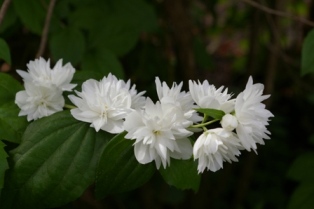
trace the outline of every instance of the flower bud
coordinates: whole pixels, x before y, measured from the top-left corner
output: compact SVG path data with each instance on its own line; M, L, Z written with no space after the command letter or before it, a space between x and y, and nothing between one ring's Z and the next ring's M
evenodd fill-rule
M227 115L224 115L221 121L221 124L224 129L229 131L233 131L238 125L238 122L236 117L230 114L225 114Z

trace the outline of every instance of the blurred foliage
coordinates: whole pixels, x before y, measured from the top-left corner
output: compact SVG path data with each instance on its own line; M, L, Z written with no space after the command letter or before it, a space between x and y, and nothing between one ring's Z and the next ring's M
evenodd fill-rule
M258 157L253 153L244 153L239 159L239 163L225 164L224 169L214 173L207 172L202 175L198 192L187 190L179 190L164 183L163 178L168 182L176 181L169 175L156 173L150 181L134 191L111 195L101 200L95 200L91 187L77 200L61 208L67 209L74 208L193 208L277 209L284 208L312 209L314 204L313 157L314 98L313 31L309 32L311 27L293 19L271 15L240 1L216 0L211 1L201 0L188 1L184 0L58 0L55 6L49 29L47 48L42 56L54 62L61 58L66 62L70 62L78 69L74 79L79 84L89 78L100 79L110 72L121 78L130 79L137 84L139 91L145 90L151 98L156 98L154 79L158 76L169 83L173 81L185 81L189 79L208 79L211 84L229 86L236 91L242 89L249 75L253 76L255 82L264 82L266 93L272 95L266 104L275 116L270 123L271 139L258 149ZM26 63L34 59L39 46L49 4L49 0L13 0L0 26L0 71L11 75L18 79L15 69L26 69ZM291 0L287 1L281 0L276 1L264 0L259 2L268 7L314 21L314 5L312 1ZM16 121L19 129L14 132L6 129L8 141L0 142L0 146L12 146L10 138L20 139L19 130L25 129L25 121ZM12 107L12 113L1 111L1 105L8 105L5 98L0 98L0 121L18 111ZM0 152L0 172L6 169L6 153ZM10 86L10 80L1 74L0 86ZM173 172L186 172L175 168ZM8 91L19 91L8 87ZM0 189L3 183L0 175Z

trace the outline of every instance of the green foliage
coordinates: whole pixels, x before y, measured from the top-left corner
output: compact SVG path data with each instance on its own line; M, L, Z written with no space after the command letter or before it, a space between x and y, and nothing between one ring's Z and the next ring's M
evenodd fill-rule
M288 172L287 176L292 179L301 182L305 182L312 181L314 185L314 178L313 180L314 172L314 153L305 153L307 154L303 154L296 159L291 166Z
M84 54L85 50L85 39L81 31L76 28L68 27L67 27L54 34L53 35L50 40L50 47L52 55L55 60L62 59L63 59L64 63L71 62L72 66L78 64L81 60Z
M6 159L8 156L5 150L4 149L5 145L0 139L0 192L3 187L4 181L5 172L9 167L7 161L7 159Z
M213 118L214 119L220 119L218 120L222 119L222 117L226 114L223 111L214 109L206 108L196 108L195 110L198 112L202 113L208 116Z
M8 102L14 101L15 99L15 94L19 91L23 89L22 85L16 80L12 77L7 74L3 73L0 73L0 100L2 104Z
M4 73L0 73L0 102L1 100L0 107L0 139L4 139L11 142L18 143L20 142L22 134L28 124L25 117L18 117L19 109L14 103L15 98L15 94L22 89L22 85L10 76Z
M314 172L314 154L313 152L311 153L307 153L300 156L294 161L289 170L287 176L292 179L299 182L300 184L294 192L289 202L288 209L308 209L313 207L314 203L313 194L314 196L314 178L313 180Z
M197 192L199 188L201 177L202 176L197 173L197 164L193 159L187 160L181 160L171 159L171 163L170 166L165 169L161 168L160 169L159 171L163 178L168 184L180 189L191 189Z
M314 184L302 183L301 184L294 192L290 200L288 205L288 209L309 209L313 208L314 202L313 195L314 197Z
M20 143L20 142L22 135L26 128L28 124L26 117L18 117L19 109L15 103L11 102L7 102L9 103L1 104L0 107L0 139L3 139L12 142L16 143Z
M313 57L314 51L314 29L312 29L307 35L303 43L302 49L301 64L301 75L303 75L314 72L314 55Z
M101 79L104 75L108 75L110 72L119 78L124 78L124 74L123 69L121 64L117 58L113 53L108 50L104 48L102 49L100 48L95 50L91 50L85 54L84 58L82 61L82 65L81 67L83 71L95 72L99 75L99 79Z
M8 63L11 64L11 58L9 46L7 45L6 41L0 38L0 59L2 59Z
M89 124L81 122L73 118L67 110L42 119L37 120L30 125L25 132L22 142L18 148L13 151L13 159L14 165L9 173L8 180L5 185L6 192L1 196L1 208L33 208L56 207L74 200L81 196L88 186L92 184L94 180L96 166L99 154L110 137L103 132L96 133L94 129L89 127Z
M139 164L135 158L132 143L133 145L134 141L124 138L125 133L121 133L113 138L107 145L104 150L100 158L97 170L96 177L96 183L95 194L96 198L102 198L109 194L119 193L129 191L133 189L137 188L147 182L151 178L155 171L155 165L151 163L145 165Z
M44 24L45 16L46 13L43 2L45 2L46 1L30 0L27 1L23 0L14 0L13 2L14 8L18 16L22 22L29 30L38 35L42 33L42 29Z

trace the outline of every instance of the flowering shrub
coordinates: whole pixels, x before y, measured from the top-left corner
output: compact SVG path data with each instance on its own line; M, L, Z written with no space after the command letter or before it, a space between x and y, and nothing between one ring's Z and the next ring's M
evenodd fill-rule
M7 208L31 207L35 208L56 207L78 198L86 188L95 182L95 196L101 198L108 194L131 190L148 181L158 169L166 182L179 188L198 190L200 174L208 170L215 172L223 167L224 162L236 162L242 150L257 151L257 144L264 144L264 139L269 139L270 133L267 129L269 118L273 116L262 102L270 96L263 95L264 85L254 84L251 76L244 90L234 98L225 87L216 88L207 81L189 81L189 92L182 91L183 82L169 86L156 77L156 86L158 101L154 102L149 98L144 96L144 92L137 92L136 86L122 80L111 74L105 76L99 81L92 79L82 82L81 91L73 90L77 85L71 83L75 71L71 64L63 65L60 59L51 70L49 61L40 58L27 64L28 72L17 70L24 82L24 89L13 79L4 73L0 75L1 82L9 80L13 89L1 84L0 95L13 100L6 108L15 110L9 113L9 123L16 122L15 130L9 131L5 139L19 144L12 152L10 169L7 173L1 200L2 207ZM11 200L14 194L18 201ZM22 137L18 136L13 132L19 132ZM65 91L70 92L67 97ZM73 103L67 105L65 101Z

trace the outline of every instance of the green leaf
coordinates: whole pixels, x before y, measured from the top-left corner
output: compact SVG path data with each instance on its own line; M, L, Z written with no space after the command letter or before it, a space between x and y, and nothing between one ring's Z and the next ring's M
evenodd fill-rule
M303 75L314 72L314 29L312 29L307 35L303 43L302 49L301 60L301 75Z
M308 182L310 181L314 183L314 178L313 180L314 172L314 152L310 152L312 153L307 153L300 156L293 162L287 174L288 178L290 178L297 181L304 182Z
M85 56L82 61L81 69L85 71L94 71L98 72L102 75L100 79L102 80L103 76L107 76L110 72L111 73L119 78L124 78L124 74L123 69L121 64L115 55L111 52L105 49L97 49L92 51L85 54Z
M12 102L9 102L2 105L0 105L0 139L2 139L15 143L20 143L22 136L22 135L26 128L28 124L26 117L19 117L18 114L20 110L17 106L17 105Z
M214 109L204 108L196 108L195 110L198 112L202 113L215 119L222 119L222 117L226 114L221 110Z
M314 184L302 183L295 191L290 199L289 203L288 204L288 209L309 209L313 208L314 202L314 197L313 199L314 193Z
M138 39L139 33L136 27L128 21L118 16L114 16L106 18L98 28L93 30L91 34L90 40L91 46L95 48L98 47L103 48L107 48L115 54L119 56L123 56L133 48L136 44Z
M103 20L104 13L102 9L103 8L100 8L98 3L93 3L95 4L90 3L92 4L81 6L79 6L74 12L70 13L69 18L69 22L71 26L78 27L78 28L90 31L91 30L99 25L99 21L96 20Z
M197 172L197 164L193 159L187 160L181 160L171 159L171 163L170 166L165 169L161 167L159 171L165 181L170 185L174 186L179 189L192 189L196 192L198 191L200 183L201 177Z
M37 120L30 124L24 134L22 142L18 148L13 151L13 168L10 170L7 183L5 185L6 192L1 195L1 208L50 208L60 206L76 199L81 196L88 186L94 182L96 166L100 153L107 141L110 137L104 132L96 132L89 124L78 121L67 111L63 111L41 119Z
M9 64L11 64L11 59L9 46L7 45L6 41L1 38L0 39L0 59L2 59Z
M147 30L151 30L152 28L156 28L157 24L157 19L155 14L151 6L142 0L124 1L126 0L118 0L114 1L104 1L95 5L99 11L100 8L102 13L102 21L98 21L97 26L92 27L90 39L91 46L95 47L106 48L110 50L115 54L119 56L122 56L130 51L137 43L140 32ZM81 15L82 18L86 16ZM83 20L80 22L84 22Z
M139 164L134 155L133 147L132 145L134 141L130 140L124 138L125 133L121 133L115 137L108 143L103 152L99 161L96 176L96 183L95 194L96 198L102 198L109 194L129 191L133 189L137 188L147 182L151 178L155 171L155 165L151 163L145 165Z
M35 0L26 0L28 1L22 0L14 0L13 3L14 8L19 17L24 25L31 31L39 35L42 33L42 29L44 24L46 13L46 8L45 10L44 5L41 1Z
M1 100L0 107L0 139L4 139L11 142L18 143L20 142L22 134L28 124L25 117L18 117L19 109L14 103L16 92L23 90L22 85L16 80L7 74L3 73L0 73L0 102Z
M12 77L7 74L3 73L0 73L0 100L2 104L4 103L11 102L15 100L15 96L17 92L23 90L23 86L16 80Z
M53 34L50 41L50 48L52 55L55 60L63 59L64 63L71 62L72 65L75 65L79 63L83 56L85 51L85 39L81 31L76 28L70 27L69 27Z
M7 159L6 159L8 156L5 150L4 149L5 145L0 139L0 191L3 188L5 172L9 167L7 161Z

